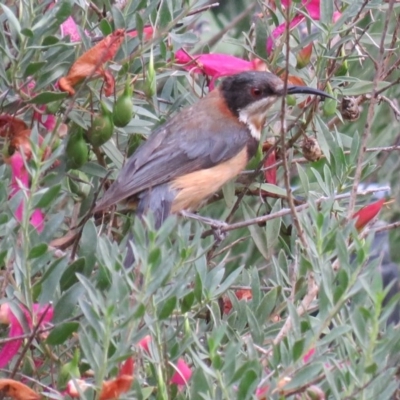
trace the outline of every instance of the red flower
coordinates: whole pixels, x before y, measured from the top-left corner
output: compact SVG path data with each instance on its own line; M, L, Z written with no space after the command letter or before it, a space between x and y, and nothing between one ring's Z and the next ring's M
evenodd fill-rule
M175 59L178 64L183 64L185 69L192 72L200 74L205 74L213 78L210 83L210 89L213 89L215 80L221 77L231 75L250 70L265 70L265 65L260 59L255 59L252 61L247 61L240 58L224 54L204 54L191 56L181 49L175 53Z
M303 357L304 364L305 363L306 363L312 358L315 353L315 348L311 348Z
M129 357L121 366L117 376L115 379L109 380L103 382L99 398L101 400L114 400L119 398L124 393L128 392L133 381L134 363L133 358ZM68 382L64 393L73 398L79 398L81 392L83 392L90 387L94 386L83 379L73 379Z
M192 374L192 370L190 368L182 358L178 359L177 364L175 368L176 370L170 381L173 384L175 384L179 386L183 386L187 384L190 379Z
M360 231L362 229L377 216L385 202L385 198L377 201L362 208L354 214L352 218L356 220L355 225L356 229Z
M5 303L0 306L0 323L11 325L10 326L9 338L24 335L24 330L20 322L11 309L8 303ZM0 368L4 368L8 363L17 353L22 344L23 340L21 339L16 339L6 343L0 351ZM38 305L40 304L33 304L33 314L36 321L41 320L40 327L50 322L53 317L53 307ZM26 308L22 306L20 306L21 311L23 312L29 328L33 329L33 322L30 314Z
M143 29L144 38L147 40L151 38L153 34L154 30L152 26L145 26ZM128 36L133 37L137 37L138 35L137 29L132 31L128 31L127 34Z
M149 335L147 335L139 341L137 345L143 349L146 353L150 353L149 347L152 340L151 336Z

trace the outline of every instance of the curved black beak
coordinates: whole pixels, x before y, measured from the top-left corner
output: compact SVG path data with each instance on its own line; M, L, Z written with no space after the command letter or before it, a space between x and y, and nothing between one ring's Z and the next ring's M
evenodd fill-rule
M288 85L287 88L287 94L303 94L318 95L324 98L328 97L334 99L336 99L327 93L321 90L312 88L306 86L302 86Z

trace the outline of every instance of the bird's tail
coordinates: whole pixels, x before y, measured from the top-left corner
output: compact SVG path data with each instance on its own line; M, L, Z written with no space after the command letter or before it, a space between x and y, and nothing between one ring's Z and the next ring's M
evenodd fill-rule
M143 192L139 195L139 201L136 214L139 218L143 220L143 216L150 213L153 215L155 228L159 229L164 221L170 214L173 201L176 196L176 191L170 189L168 184L163 184L147 190ZM132 231L130 231L128 237L127 248L127 254L124 261L124 268L131 268L135 261L132 245L134 242L134 237Z

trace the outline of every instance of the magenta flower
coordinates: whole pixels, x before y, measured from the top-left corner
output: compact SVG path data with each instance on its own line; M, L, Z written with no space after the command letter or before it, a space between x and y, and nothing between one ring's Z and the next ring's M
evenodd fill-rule
M183 64L186 70L199 74L205 74L213 78L210 83L210 89L213 89L215 80L221 77L236 74L244 71L255 70L265 70L265 65L260 59L255 59L252 61L247 61L240 58L224 54L203 54L191 56L187 54L184 50L180 49L175 53L175 59L178 64Z
M61 37L65 37L69 35L70 37L71 42L76 42L81 41L81 35L79 31L76 23L72 16L70 16L60 25Z
M308 361L312 358L315 353L315 348L311 348L303 357L303 361L304 363L308 363Z
M175 384L179 386L183 386L187 384L190 379L192 374L192 370L191 369L182 358L179 358L177 362L176 369L176 370L170 381L173 384Z
M0 323L10 325L9 338L17 337L23 335L25 332L20 322L11 309L8 303L5 303L0 306ZM15 339L5 344L0 351L0 368L4 368L17 353L23 342L23 339ZM38 304L33 304L33 314L35 321L41 321L40 326L43 326L51 321L54 312L53 307L45 306ZM24 306L20 306L21 311L23 312L27 323L31 330L33 327L33 322L30 314Z
M56 118L54 115L48 114L41 114L37 112L34 112L33 118L39 122L47 131L52 132L56 125ZM39 109L43 111L47 108L44 106L40 106Z
M152 339L150 335L147 335L141 339L137 344L140 347L147 353L149 354L150 352L150 347Z
M313 20L320 20L320 0L301 0L304 9ZM267 52L270 53L274 46L275 40L281 36L285 32L286 28L286 23L283 23L276 28L272 33L272 37L269 37L267 41ZM306 19L304 15L299 13L290 21L289 26L290 30L294 28ZM291 0L281 0L281 4L286 8L291 7ZM333 22L335 22L341 17L341 13L336 10L333 14Z
M147 40L151 38L153 34L154 30L152 26L145 26L143 29L143 31L144 39ZM138 34L137 30L127 31L127 35L131 37L137 37L138 35Z
M12 177L11 178L11 193L10 197L12 197L21 190L25 190L29 196L29 191L30 183L29 174L25 167L23 155L17 150L9 159L11 170ZM44 214L37 208L32 214L30 219L30 223L36 228L39 233L42 232L44 225ZM24 200L22 200L17 209L15 214L15 218L20 222L23 220L24 204Z

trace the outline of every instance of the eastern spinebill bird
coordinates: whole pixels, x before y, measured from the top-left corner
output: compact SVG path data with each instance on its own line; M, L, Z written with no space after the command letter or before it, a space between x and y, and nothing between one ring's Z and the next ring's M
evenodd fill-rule
M268 109L276 102L277 98L289 94L307 94L331 97L324 92L310 87L288 85L284 92L284 82L274 74L267 72L248 71L225 78L219 86L193 105L182 110L154 131L127 161L114 182L96 205L94 212L98 212L124 200L138 201L137 214L142 215L149 211L153 213L157 228L171 214L185 210L194 211L208 198L216 192L227 182L238 175L245 167L250 159L255 155L266 120Z

